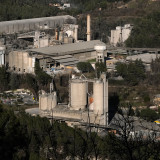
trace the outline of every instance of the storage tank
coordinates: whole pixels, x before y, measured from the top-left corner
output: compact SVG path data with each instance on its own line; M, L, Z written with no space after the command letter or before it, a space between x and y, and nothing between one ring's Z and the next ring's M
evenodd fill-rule
M103 82L98 80L95 82L94 81L93 88L93 97L94 109L94 113L97 114L103 114L103 95L104 97L103 93L104 95L103 90Z
M74 110L78 110L83 109L81 110L85 109L85 108L87 104L87 82L82 81L84 80L78 79L72 79L71 82L71 107Z
M55 107L56 107L57 103L57 97L56 92L54 92L50 94L44 94L39 96L39 106L40 110L44 111L48 111Z
M45 95L40 95L39 98L40 103L39 106L40 110L44 111L48 110L47 103L47 94L43 94Z
M50 110L55 107L56 107L57 103L57 99L56 92L53 93L48 95L48 100L47 98L48 102L47 100L47 106L48 110Z

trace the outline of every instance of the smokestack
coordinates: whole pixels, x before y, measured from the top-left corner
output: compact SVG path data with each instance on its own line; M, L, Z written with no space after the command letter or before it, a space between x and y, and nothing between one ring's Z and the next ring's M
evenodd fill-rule
M90 22L91 21L90 18L90 14L88 14L87 17L87 41L90 41L91 39L91 35Z

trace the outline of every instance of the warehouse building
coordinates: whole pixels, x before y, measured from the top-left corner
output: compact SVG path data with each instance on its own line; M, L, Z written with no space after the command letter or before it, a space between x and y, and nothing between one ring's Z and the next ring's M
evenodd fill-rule
M134 61L133 62L137 60L141 60L142 61L144 65L146 70L149 71L151 70L151 62L157 58L159 58L160 56L159 54L155 54L145 53L146 54L141 54L129 56L126 57L126 61L130 62Z
M0 34L10 34L22 32L26 32L38 30L42 30L56 28L57 26L62 27L64 23L65 24L69 22L67 21L73 22L71 23L76 24L76 18L73 17L68 15L64 15L66 16L62 16L46 17L38 18L26 19L20 20L6 21L0 22Z
M67 44L62 45L58 45L47 47L40 48L30 49L23 51L13 51L9 53L8 58L9 68L13 71L20 73L34 73L34 69L35 61L39 61L40 67L44 69L43 70L47 71L52 69L56 67L63 68L61 67L74 66L80 61L83 61L89 59L96 58L97 56L97 46L95 49L95 46L99 45L101 50L101 48L105 48L105 44L102 42L98 40L94 40L92 41L82 42Z

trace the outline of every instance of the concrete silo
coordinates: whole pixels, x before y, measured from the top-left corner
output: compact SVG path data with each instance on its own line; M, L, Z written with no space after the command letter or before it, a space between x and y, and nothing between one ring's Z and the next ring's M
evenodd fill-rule
M56 107L57 103L57 97L56 92L54 92L50 94L43 94L39 96L39 107L41 111L49 111L53 108Z
M47 94L43 94L45 95L40 95L39 98L39 107L41 111L47 111L48 110L47 103Z
M103 81L98 80L94 82L93 87L93 96L94 112L95 114L99 114L99 115L104 113L104 99L103 101L104 97L104 93L103 89L104 91L104 86Z
M80 79L72 79L70 83L70 97L71 109L76 110L85 109L85 108L87 104L87 82L84 81Z
M57 103L57 97L56 92L52 92L54 93L48 95L47 102L47 104L48 110L54 109L52 108L56 107Z

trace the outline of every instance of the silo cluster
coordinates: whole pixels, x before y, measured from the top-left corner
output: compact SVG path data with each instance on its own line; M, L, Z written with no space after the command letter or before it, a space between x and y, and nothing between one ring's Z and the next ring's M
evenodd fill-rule
M97 80L92 80L92 81L84 79L72 79L70 82L70 109L75 110L85 110L88 105L89 107L90 112L92 110L95 115L102 115L108 112L108 84L105 77L104 77ZM93 96L88 97L88 83L91 82L93 83ZM88 98L88 102L87 100Z
M54 108L56 107L57 103L57 97L56 92L51 93L53 94L43 94L39 96L39 106L41 111L49 111Z

